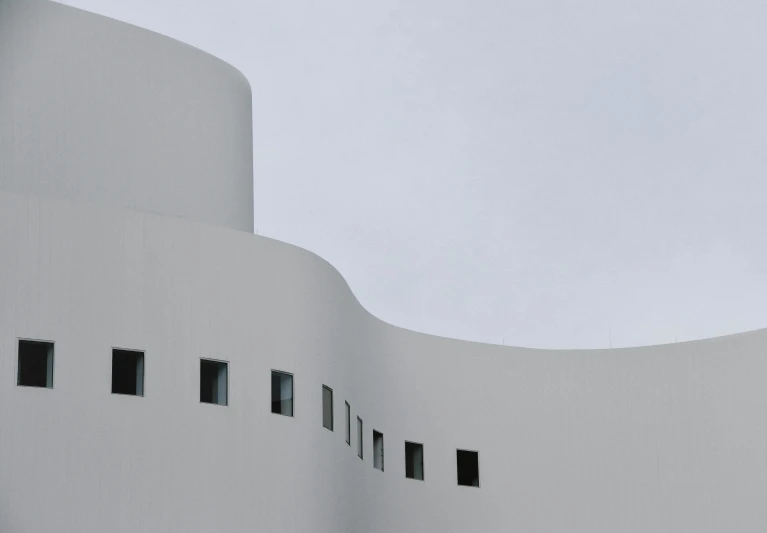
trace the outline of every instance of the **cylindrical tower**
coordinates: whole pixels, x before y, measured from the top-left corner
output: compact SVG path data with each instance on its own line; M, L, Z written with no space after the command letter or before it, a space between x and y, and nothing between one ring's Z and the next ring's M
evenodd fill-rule
M104 17L43 0L0 0L0 190L61 198L168 215L246 231L253 231L252 138L251 93L247 79L235 68L210 55L172 39Z

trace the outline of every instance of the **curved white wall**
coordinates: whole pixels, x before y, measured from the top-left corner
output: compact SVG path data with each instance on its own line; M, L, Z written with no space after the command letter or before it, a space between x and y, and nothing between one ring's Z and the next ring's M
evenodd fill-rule
M690 343L621 350L549 351L493 346L428 336L390 326L365 312L335 269L313 254L279 242L223 227L114 208L114 198L99 206L8 190L0 193L0 532L180 532L531 532L762 531L767 525L763 502L767 491L767 427L762 420L767 409L767 330ZM54 389L16 386L17 338L55 340ZM145 397L110 394L111 347L146 350ZM229 361L229 406L199 403L199 358ZM291 418L270 413L270 370L295 373L295 416ZM481 489L456 486L456 448L479 450ZM344 400L365 423L365 461L357 458L354 426L351 447L344 442ZM425 482L405 479L404 440L424 443ZM321 384L334 388L335 432L322 428ZM372 430L385 434L386 471L373 469Z
M252 125L250 87L243 75L231 66L185 44L145 30L46 0L0 0L0 186L3 190L49 196L158 213L249 231L253 230Z
M756 531L765 524L763 500L767 489L767 426L761 421L767 409L767 332L762 331L704 341L635 349L591 351L541 351L477 344L432 337L388 326L363 311L336 270L311 253L258 236L151 215L79 206L30 196L0 193L0 496L0 530L17 532L400 531L553 531ZM16 387L16 345L18 337L56 341L54 389ZM112 346L146 350L145 398L109 394ZM229 360L230 386L228 407L199 404L200 357ZM270 369L295 373L295 418L270 414ZM480 451L481 489L456 486L455 448ZM407 480L404 474L404 440L425 443L425 482ZM350 448L343 439L344 400L365 423L365 461L357 459L355 431ZM321 427L321 384L334 388L336 432ZM386 471L372 469L372 429L385 434Z

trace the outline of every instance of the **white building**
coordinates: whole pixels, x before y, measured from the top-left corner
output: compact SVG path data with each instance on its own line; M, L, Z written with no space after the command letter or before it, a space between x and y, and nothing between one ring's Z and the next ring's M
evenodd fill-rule
M151 32L45 0L0 0L0 533L421 532L754 532L767 530L767 330L693 342L630 349L555 351L494 346L429 336L388 325L365 312L334 267L306 250L253 235L251 90L241 73L204 52Z

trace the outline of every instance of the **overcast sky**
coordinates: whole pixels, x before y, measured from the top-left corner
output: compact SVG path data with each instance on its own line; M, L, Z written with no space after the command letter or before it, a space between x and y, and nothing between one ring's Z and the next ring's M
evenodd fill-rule
M370 2L355 0L64 0L69 4L142 26L190 43L233 64L247 76L253 88L255 217L259 233L312 250L335 265L364 306L383 320L408 328L463 339L546 348L630 346L687 340L767 327L767 2L676 0L377 0Z

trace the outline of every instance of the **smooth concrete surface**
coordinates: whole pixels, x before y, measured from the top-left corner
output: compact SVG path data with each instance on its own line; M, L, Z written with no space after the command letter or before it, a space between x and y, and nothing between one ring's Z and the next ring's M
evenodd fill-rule
M250 87L244 76L228 64L185 44L137 27L46 0L0 0L0 188L4 190L102 204L173 216L253 232L252 120Z
M309 252L255 235L168 218L0 192L0 531L17 532L423 532L539 532L761 531L767 523L767 425L761 420L767 408L767 331L666 346L598 351L544 351L478 344L428 336L387 325L364 311L333 267ZM15 386L16 348L18 338L55 340L55 380L53 390ZM145 397L110 395L111 348L145 349ZM199 403L199 358L229 361L229 406ZM344 400L364 422L364 461L357 458L354 427L350 447L340 424L331 432L322 427L322 384L333 387L335 420L344 421ZM295 374L295 417L270 413L270 370ZM481 488L456 486L455 449L479 450ZM423 442L426 480L405 479L404 441ZM373 468L372 430L385 434L385 472Z
M3 164L0 182L0 532L7 533L264 533L675 532L760 532L767 529L767 387L767 330L673 345L611 350L548 351L479 344L425 335L388 325L363 310L336 269L311 252L242 231L238 202L213 200L212 211L194 211L193 194L217 184L196 173L180 205L195 212L176 212L159 173L155 184L137 177L134 206L114 181L105 186L98 178L110 158L53 132L35 128L36 150L74 164L55 180L21 165L28 142L18 129L27 119L0 124ZM71 16L69 7L0 0L1 64L26 65L26 72L0 81L3 118L16 111L7 95L55 67L37 54L29 65L19 58L34 46L7 48L8 34L37 20ZM55 341L53 389L16 386L18 338ZM144 397L111 394L111 349L144 350ZM228 361L228 406L199 402L200 358ZM294 417L271 414L271 370L294 373ZM456 449L479 451L480 488L457 486ZM405 441L424 444L424 482L405 478ZM211 67L235 75L203 53L181 47L190 54L178 77ZM237 81L221 92L220 108L243 106L246 85ZM90 24L130 40L136 29L75 12ZM335 431L322 426L322 384L333 388ZM153 155L147 146L127 149L169 168L177 165L171 149ZM373 469L373 430L385 435L385 472ZM115 52L113 70L134 69L137 80L144 76L143 66ZM357 457L356 417L364 421L364 461ZM51 113L69 114L69 100L43 103ZM351 444L345 443L344 402L351 404ZM170 115L184 108L184 97L166 94ZM240 176L220 175L222 188L234 192ZM240 169L239 150L221 165ZM119 137L125 134L126 119L107 131ZM158 197L163 216L144 212ZM164 120L154 117L135 117L135 126ZM106 127L96 115L76 119ZM210 135L232 135L226 127ZM89 167L88 157L104 160ZM169 51L168 64L180 58Z

